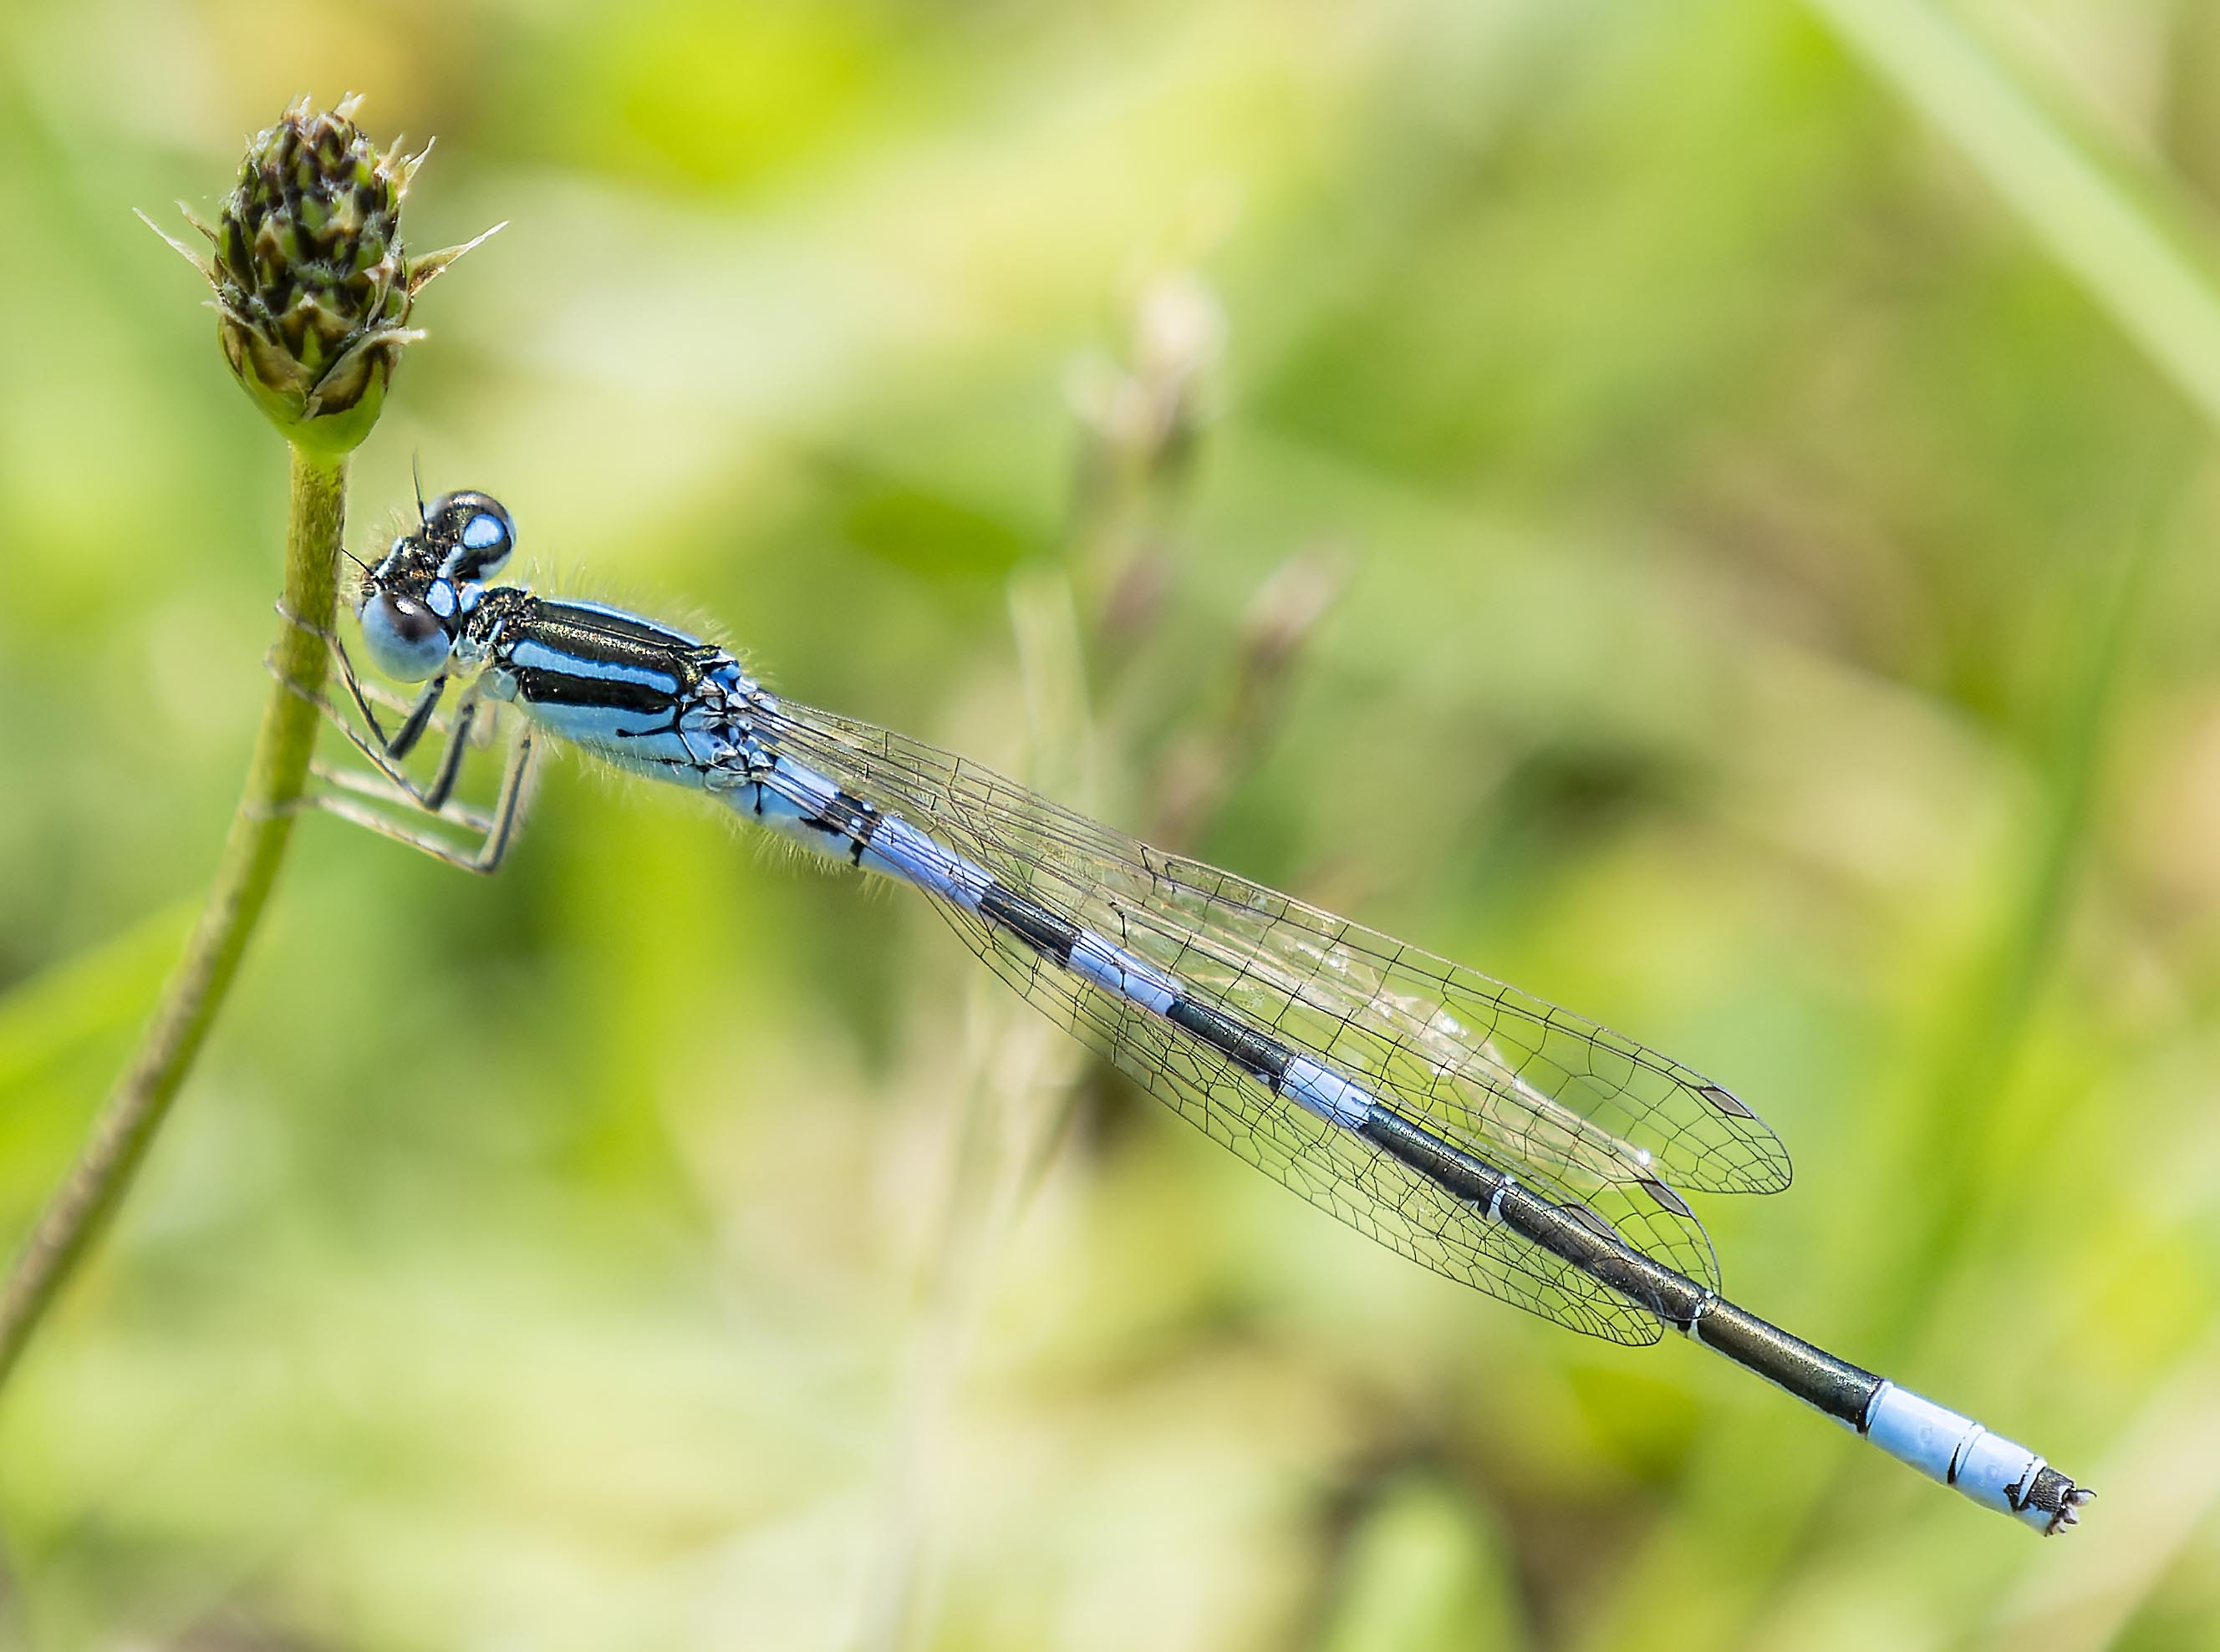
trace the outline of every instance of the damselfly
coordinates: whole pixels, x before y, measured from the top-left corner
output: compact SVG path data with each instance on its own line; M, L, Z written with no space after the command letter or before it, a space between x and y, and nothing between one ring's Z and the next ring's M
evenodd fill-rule
M695 789L814 851L922 890L966 944L1021 994L1183 1117L1326 1211L1413 1260L1578 1332L1635 1345L1675 1330L1763 1376L1922 1472L2049 1534L2072 1524L2091 1493L2024 1446L1777 1328L1724 1299L1712 1244L1681 1192L1774 1192L1789 1182L1788 1157L1771 1130L1735 1094L1677 1062L1480 974L1238 876L1138 843L976 764L901 734L774 695L722 648L630 612L490 583L515 547L511 515L488 495L465 490L440 497L361 578L354 608L369 660L386 676L424 685L390 734L337 636L327 638L362 731L326 698L318 701L383 775L337 774L318 806L475 871L491 872L511 844L540 734L635 772ZM461 755L484 727L495 701L521 713L496 803L482 814L451 801ZM410 805L477 834L470 847L371 805ZM428 783L412 779L402 761L438 726L447 741ZM444 726L434 714L452 689L457 700Z

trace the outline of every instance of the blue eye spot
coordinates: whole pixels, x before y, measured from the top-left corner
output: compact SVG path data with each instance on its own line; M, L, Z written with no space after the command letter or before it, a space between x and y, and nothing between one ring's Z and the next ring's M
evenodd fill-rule
M473 550L485 550L500 544L506 536L505 528L498 518L488 514L481 514L472 518L465 527L460 536L463 546Z
M426 606L442 618L452 617L456 611L457 599L452 586L444 579L429 587L423 599Z

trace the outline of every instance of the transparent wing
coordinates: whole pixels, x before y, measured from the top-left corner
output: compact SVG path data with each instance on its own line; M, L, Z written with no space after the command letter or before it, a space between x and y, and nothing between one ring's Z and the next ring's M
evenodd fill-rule
M950 902L932 902L975 952L1028 1000L1175 1112L1309 1200L1370 1237L1436 1271L1578 1332L1630 1345L1653 1343L1662 1334L1661 1319L1512 1231L1489 1225L1480 1212L1360 1138L1304 1113L1208 1046L1181 1037L1161 1019L1047 962L999 929ZM1710 1262L1709 1244L1694 1221L1654 1206L1642 1212L1625 1189L1610 1189L1586 1208L1640 1249L1675 1258L1696 1277ZM1536 1190L1568 1206L1578 1203L1568 1191L1536 1177Z
M1776 1192L1790 1182L1789 1156L1770 1128L1734 1094L1683 1064L1496 980L1206 863L1157 851L968 760L879 726L782 701L771 720L779 742L851 790L969 853L1004 882L1114 939L1350 1075L1380 1086L1459 1144L1582 1181L1635 1186L1651 1181L1696 1192Z
M1680 1064L1484 976L1213 867L1149 849L977 764L876 726L788 701L764 707L763 733L840 786L976 861L1001 882L1084 925L1367 1087L1400 1110L1688 1277L1719 1284L1708 1236L1672 1187L1768 1191L1787 1183L1787 1156L1768 1128L1729 1093ZM1513 1235L1367 1143L1313 1118L1211 1049L1042 959L974 914L945 909L968 944L1024 994L1190 1120L1337 1216L1428 1266L1587 1334L1644 1342L1659 1334L1652 1316Z

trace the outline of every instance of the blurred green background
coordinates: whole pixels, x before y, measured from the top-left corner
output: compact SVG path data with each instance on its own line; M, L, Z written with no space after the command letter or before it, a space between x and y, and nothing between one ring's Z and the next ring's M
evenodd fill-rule
M250 131L300 92L365 91L371 131L440 139L409 208L416 249L511 222L422 301L419 346L356 472L352 544L381 544L405 518L410 471L508 502L537 580L714 624L791 694L904 727L1599 1017L1732 1083L1798 1156L1791 1192L1702 1208L1739 1300L2031 1443L2104 1493L2082 1530L2049 1543L1918 1479L1699 1350L1587 1343L1369 1246L1099 1072L1001 993L926 910L761 851L695 801L558 764L508 870L482 883L327 820L307 824L244 979L133 1202L0 1407L1 1635L52 1648L2209 1648L2220 1630L2220 324L2203 252L2220 186L2220 9L2194 0L1612 3L1559 0L1172 0L289 5L9 0L0 34L0 1200L10 1246L75 1150L176 950L215 857L263 698L284 503L282 449L221 369L202 290L128 211L213 210Z

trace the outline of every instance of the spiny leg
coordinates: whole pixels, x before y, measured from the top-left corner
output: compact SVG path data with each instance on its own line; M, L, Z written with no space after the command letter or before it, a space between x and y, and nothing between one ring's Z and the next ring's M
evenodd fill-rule
M339 633L295 614L281 598L274 606L280 617L290 626L322 642L336 664L339 676L379 748L390 752L393 743L387 736L373 707L373 700L412 719L422 709L422 695L410 701L363 683ZM359 747L365 744L327 701L319 701L323 710ZM411 745L422 730L409 739Z
M444 808L451 795L464 757L471 746L472 728L480 702L475 683L458 701L452 729L448 734L438 768L429 786L423 790L420 801L427 810L436 814Z
M358 801L346 792L365 792L377 785L366 776L356 776L339 792L320 792L302 800L304 803L413 848L451 865L484 876L497 870L513 841L527 801L534 762L534 747L529 726L521 726L493 811L487 821L484 835L474 850L455 844L436 833L404 823ZM441 811L435 818L468 821L475 810L460 814ZM413 789L403 792L405 801L421 807L421 798Z
M422 805L415 795L393 784L374 773L316 762L311 764L311 773L319 781L331 788L390 806L421 811ZM473 835L482 837L491 831L495 816L490 813L450 799L433 818L463 828Z
M274 658L265 662L287 690L315 707L378 772L400 790L407 794L417 807L426 807L422 789L397 761L390 756L383 741L373 741L359 732L328 696L309 690L296 681L279 674Z
M376 683L365 680L354 666L342 638L336 631L313 623L290 611L282 599L272 605L284 621L323 642L334 658L340 676L357 708L379 744L390 749L398 741L402 749L393 755L402 756L421 735L397 735L389 740L373 708L380 707L402 714L405 724L422 710L422 695L403 696ZM475 743L482 748L493 744L493 725L489 721L476 731ZM430 727L445 734L451 726L435 714L430 717ZM327 708L327 714L338 720L334 708Z
M386 759L378 766L404 786L414 789L413 783L398 772L398 766L412 752L433 722L449 680L445 672L431 679L410 706L396 732L389 738L379 720L343 641L335 631L305 627L321 638L329 650L343 683ZM357 739L359 747L366 745Z
M379 733L386 755L397 763L404 760L415 748L428 727L450 680L444 673L431 679L395 733L386 739L373 720L372 732ZM342 664L342 674L355 690L358 704L367 708L343 648L334 647L335 656Z
M371 704L371 693L362 682L341 639L334 632L314 625L292 614L281 602L278 611L290 623L321 640L330 651L349 696L375 739L365 738L326 695L311 693L287 678L287 689L314 704L386 779L427 812L439 814L453 788L465 752L472 745L490 743L490 726L482 736L476 732L479 697L472 691L463 700L452 724L442 724L434 713L450 680L445 674L432 680L409 707L398 729L389 738ZM447 741L433 781L427 785L416 782L402 764L429 728L444 732Z
M433 680L410 707L396 733L388 738L370 701L390 697L364 684L339 636L292 614L280 602L278 611L291 624L321 639L330 651L350 698L376 739L365 738L327 695L310 692L290 678L280 677L290 690L314 705L374 767L379 778L317 764L313 772L337 792L415 808L481 835L476 849L466 849L436 833L405 823L332 790L301 799L302 802L465 870L490 874L505 857L527 799L533 748L528 726L521 727L491 814L450 801L464 756L471 746L491 742L494 719L479 719L482 701L474 683L459 701L452 724L442 722L433 713L449 680L445 675ZM437 770L428 784L419 784L401 764L428 727L446 736Z
M418 696L400 695L374 681L359 678L357 683L362 693L374 706L405 717L415 708ZM490 720L476 725L471 733L472 744L481 749L492 745L495 724ZM431 720L432 731L445 736L453 726L450 719L436 714Z

